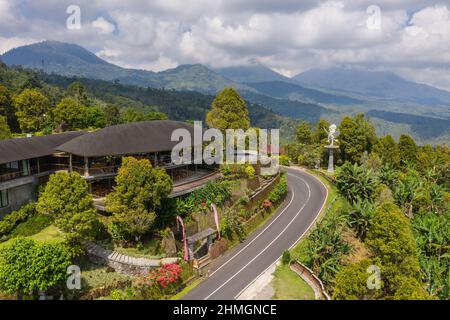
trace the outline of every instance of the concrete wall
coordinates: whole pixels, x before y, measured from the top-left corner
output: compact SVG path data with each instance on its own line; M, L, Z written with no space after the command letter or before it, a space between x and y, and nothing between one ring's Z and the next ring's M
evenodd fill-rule
M8 195L9 205L6 207L0 209L0 217L10 213L18 209L25 204L36 200L36 196L35 194L37 183L34 179L34 181L21 185L13 187L7 189L8 191Z

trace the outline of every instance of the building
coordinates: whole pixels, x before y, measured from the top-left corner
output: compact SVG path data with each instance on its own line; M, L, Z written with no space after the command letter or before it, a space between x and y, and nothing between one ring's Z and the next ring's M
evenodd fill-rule
M179 142L170 140L173 131L180 128L187 129L193 138L193 126L183 122L164 120L157 120L118 125L109 127L93 132L71 132L39 137L9 139L0 141L0 216L17 209L25 203L35 200L37 186L45 182L49 175L59 170L72 171L80 173L88 183L90 191L96 200L96 204L101 208L102 198L111 191L123 156L131 156L150 160L153 166L163 167L172 178L174 183L173 195L181 195L200 187L217 175L213 168L205 165L186 164L174 165L171 160L171 150Z

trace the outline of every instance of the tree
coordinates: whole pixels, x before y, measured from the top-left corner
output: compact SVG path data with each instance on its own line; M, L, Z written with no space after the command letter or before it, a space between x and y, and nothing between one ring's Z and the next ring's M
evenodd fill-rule
M35 297L38 291L44 291L64 284L67 277L67 269L71 262L70 255L64 246L59 243L40 243L30 239L22 238L14 239L10 244L4 246L0 252L0 289L12 294L17 293L20 300L23 294L30 295Z
M10 91L4 86L0 84L0 116L4 116L10 129L15 132L19 129L19 124L18 124L14 109L13 102Z
M337 187L343 196L344 195L351 203L355 203L359 199L372 199L373 192L375 191L377 181L375 176L371 170L367 170L361 166L358 166L356 163L352 165L347 161L341 168L336 178L336 183Z
M373 151L374 152L379 155L384 165L389 165L393 167L398 167L400 160L400 155L397 143L395 141L392 136L388 134L388 135L380 138L374 146Z
M42 130L45 126L46 122L46 117L48 116L50 109L50 103L47 97L39 91L35 89L25 89L23 92L14 98L14 105L16 110L16 114L20 127L23 132L33 132Z
M327 141L328 136L326 130L328 131L329 130L330 122L324 119L320 119L312 135L313 142L317 144L324 145L328 142Z
M367 281L370 274L367 269L372 265L378 265L380 262L367 259L363 260L344 267L336 274L333 296L333 299L340 300L371 300L379 298L382 296L382 291L375 289L369 289L367 285Z
M311 144L312 140L312 135L310 126L307 122L303 121L302 121L298 127L296 132L297 142L304 145L308 145Z
M163 120L167 120L167 116L163 113L159 112L150 112L146 113L142 111L134 109L135 108L127 108L121 113L120 120L121 123L129 123L141 121Z
M87 108L82 105L76 100L72 98L63 98L55 108L53 112L55 125L58 128L62 131L73 130L78 129L82 129L86 127L85 122L86 124Z
M343 160L353 162L360 162L364 151L370 152L377 138L375 130L370 121L366 119L362 113L358 113L352 118L348 117L344 117L339 127L339 144Z
M403 166L407 166L409 164L414 165L416 162L418 150L418 148L412 137L408 135L402 134L399 139L398 148L401 159L401 163Z
M394 300L434 300L433 296L428 295L424 289L421 284L416 278L412 277L402 277L399 281L398 287L393 297Z
M52 215L55 219L56 225L70 236L76 237L82 239L92 237L95 224L97 222L96 215L96 211L93 205L93 200L88 191L88 186L85 180L77 173L58 172L50 176L49 180L39 198L36 208L38 213Z
M89 104L88 97L86 89L82 83L78 82L74 82L68 87L66 92L68 96L73 98L77 100L78 103L85 106Z
M172 189L172 181L164 169L158 167L153 169L150 161L143 159L139 160L132 157L124 157L122 160L122 165L115 180L116 184L113 192L108 195L106 200L107 210L113 214L113 222L115 230L120 230L124 237L134 236L137 241L141 236L151 228L156 216L155 211L162 205L162 200L168 196Z
M110 126L119 124L121 120L120 116L120 110L118 106L113 104L108 104L104 110L105 126Z
M398 287L399 283L401 277L418 277L419 273L419 268L416 243L414 238L409 220L395 204L391 203L384 203L377 207L370 224L365 242L373 251L378 258L379 256L382 266L382 275L385 280L386 288L388 294L393 294Z
M9 127L7 123L6 117L0 115L0 140L9 138L11 135L11 133Z
M218 94L212 103L212 109L208 113L206 117L206 121L209 126L223 131L227 129L240 129L247 130L250 126L249 116L247 107L244 101L236 90L232 88L225 88Z

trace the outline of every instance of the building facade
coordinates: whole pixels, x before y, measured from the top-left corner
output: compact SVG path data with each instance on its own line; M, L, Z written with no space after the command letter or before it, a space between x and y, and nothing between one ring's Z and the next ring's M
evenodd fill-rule
M163 167L173 179L175 195L181 195L194 189L210 180L215 168L204 165L184 164L176 165L171 162L171 150L179 141L171 141L172 131L182 128L191 132L193 137L193 126L182 122L166 120L158 120L132 123L108 127L94 132L70 132L39 137L8 139L0 141L0 217L17 209L29 202L36 200L38 186L47 181L49 175L57 171L77 172L86 179L94 198L101 199L112 190L117 173L123 156L131 156L142 159L148 159L154 166Z

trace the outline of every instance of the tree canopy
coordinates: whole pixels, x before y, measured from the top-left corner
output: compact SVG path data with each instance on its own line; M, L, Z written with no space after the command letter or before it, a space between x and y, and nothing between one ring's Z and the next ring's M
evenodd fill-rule
M35 297L38 291L44 291L64 284L67 274L67 268L71 263L70 254L62 244L58 243L52 243L38 242L30 239L22 238L18 238L3 247L0 251L0 289L12 294L18 293L20 299L23 294L31 295Z
M206 121L209 126L220 130L233 129L240 129L247 130L250 126L250 122L248 110L245 102L234 88L224 88L216 97L212 103L212 108L206 117Z

